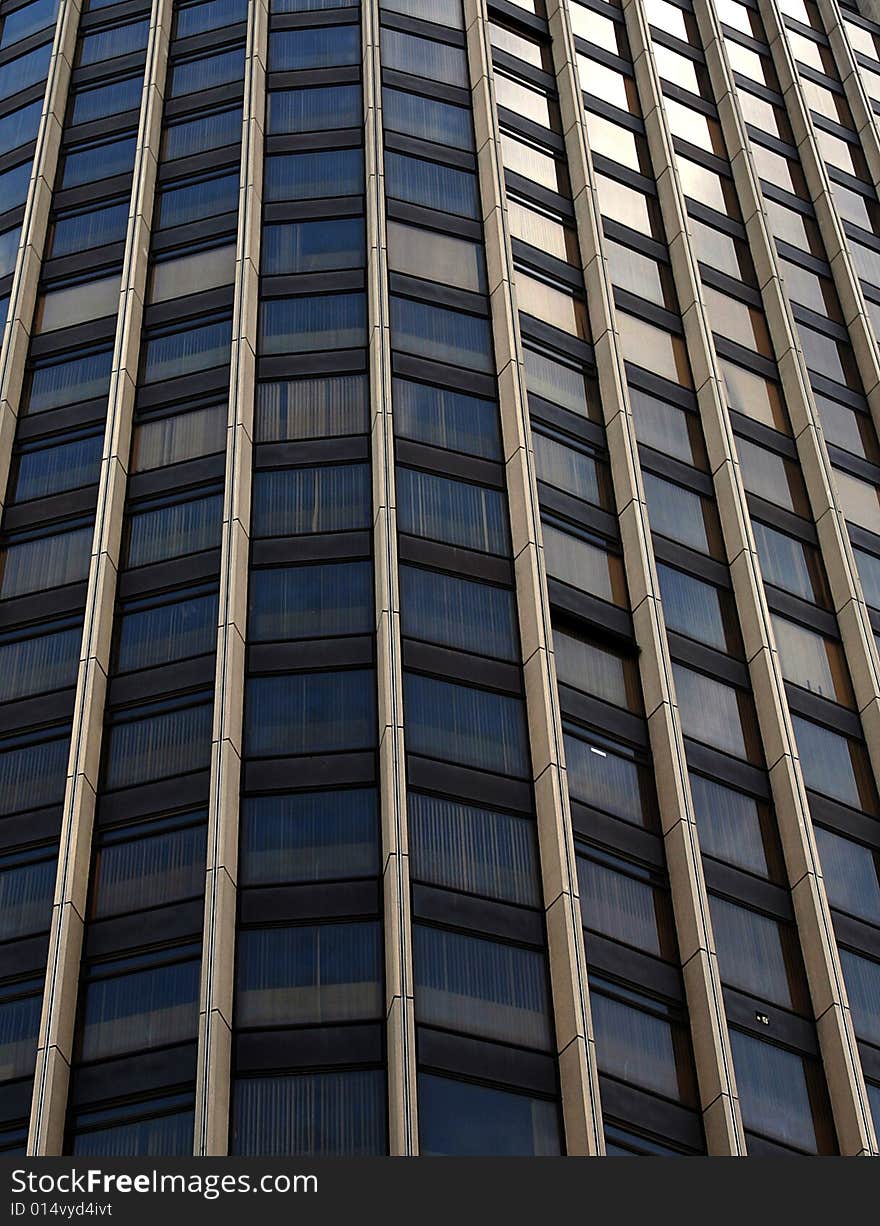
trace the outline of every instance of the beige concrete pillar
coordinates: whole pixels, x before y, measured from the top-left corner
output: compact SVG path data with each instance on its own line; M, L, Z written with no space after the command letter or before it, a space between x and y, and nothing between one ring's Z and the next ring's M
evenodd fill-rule
M364 0L362 11L365 143L368 322L376 617L380 792L382 838L389 1128L390 1154L402 1156L418 1155L418 1133L411 913L404 736L392 399L381 86L379 0Z
M93 822L100 764L106 689L142 319L148 264L149 230L153 204L161 126L172 0L154 0L151 16L121 284L105 434L92 549L64 804L28 1145L29 1154L60 1154L63 1141L67 1094L75 1021Z

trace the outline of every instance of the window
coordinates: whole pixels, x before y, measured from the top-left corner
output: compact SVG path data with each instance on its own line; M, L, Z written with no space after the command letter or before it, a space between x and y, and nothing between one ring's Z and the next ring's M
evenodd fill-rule
M47 248L47 257L56 258L104 245L124 241L130 205L126 202L93 209L87 212L58 217L53 226Z
M113 141L76 148L62 156L60 187L66 189L131 171L134 163L136 138L127 136Z
M94 64L145 49L147 42L150 21L143 20L124 24L118 24L95 31L83 32L80 38L77 66L82 66Z
M530 396L537 396L580 416L601 421L602 417L597 385L586 377L583 371L568 365L546 353L542 353L526 345L523 349L523 356L527 386Z
M498 1156L555 1156L563 1152L557 1107L553 1103L524 1094L423 1073L418 1078L419 1110L419 1150L421 1155Z
M361 148L342 148L324 151L269 155L265 161L264 197L268 201L289 201L324 198L362 193L364 189L363 154Z
M591 738L588 733L577 734L567 733L564 738L565 754L569 789L572 799L639 826L653 826L656 806L649 774L632 758L614 751L600 738Z
M269 38L269 54L268 71L273 72L325 68L334 66L359 64L361 59L360 31L357 25L335 25L323 27L308 27L297 29L273 29Z
M739 634L731 599L728 593L690 575L658 562L657 571L665 621L668 629L687 636L731 654L739 654Z
M364 224L362 218L345 218L274 224L264 226L261 253L261 266L264 275L283 275L308 273L322 270L354 268L364 266Z
M807 494L800 471L796 463L746 439L738 438L736 443L745 489L750 493L755 494L801 517L809 517L810 509Z
M230 51L223 51L215 55L204 55L196 59L172 61L168 92L169 98L179 98L189 94L197 94L204 90L215 89L222 85L231 85L233 81L241 81L244 76L244 47L235 47Z
M463 24L460 0L381 0L381 8L387 11L401 14L455 29L461 29Z
M237 1156L267 1157L272 1156L354 1157L377 1156L387 1152L386 1123L386 1090L384 1073L372 1069L237 1079L233 1087L231 1153Z
M0 863L0 940L4 941L16 939L49 930L55 886L56 862L54 857L20 864Z
M223 404L164 417L147 419L136 424L133 433L131 464L131 472L150 471L199 457L218 453L226 449L227 409Z
M469 455L476 455L494 459L500 457L501 447L497 405L490 401L461 392L398 378L393 379L394 424L396 435Z
M707 224L692 217L688 217L688 222L695 248L698 261L740 281L752 284L755 280L751 259L744 244L731 236Z
M46 497L63 491L77 489L98 481L104 438L100 435L93 435L54 446L22 452L14 459L9 499L17 504L31 499Z
M130 111L136 111L140 107L143 88L142 76L134 76L115 81L89 89L73 89L69 124L77 125L91 122ZM50 45L41 50L51 51ZM48 68L48 54L45 61Z
M46 30L55 23L59 0L32 0L32 2L7 13L3 19L0 40L0 49L5 49L35 33Z
M411 867L414 879L452 890L532 907L540 905L535 829L529 819L440 797L410 791L407 801Z
M116 314L119 301L120 279L119 274L50 290L39 295L34 320L35 333L42 334L73 326L87 321L111 317Z
M124 608L118 616L115 655L115 671L121 673L158 666L170 661L194 657L215 651L217 638L218 596L214 593L175 600L145 608Z
M111 724L107 732L103 782L107 791L206 769L210 764L212 709L210 702L176 709Z
M628 169L645 175L650 172L644 138L631 130L609 119L587 109L584 114L592 153L609 159Z
M378 805L376 793L370 789L354 789L343 791L310 792L244 798L241 811L240 883L248 886L355 879L378 875L380 870Z
M125 974L94 979L85 986L79 1056L84 1062L128 1052L138 1052L196 1038L200 968L198 960L191 959Z
M793 714L792 721L797 741L799 758L806 786L854 808L873 814L878 813L878 802L864 744Z
M472 173L388 150L385 155L385 183L387 196L418 205L471 218L479 217L479 198L476 178Z
M854 706L854 698L842 649L840 644L798 624L771 613L775 638L784 677L788 681L823 697L850 707Z
M166 125L163 140L161 156L164 162L239 143L242 133L242 111L241 106L201 116L196 119Z
M108 835L96 853L93 874L92 918L102 918L170 904L183 899L202 897L205 887L207 833L204 823L132 838L126 829L124 839L114 832L113 841Z
M55 729L50 730L42 739L30 744L0 743L0 809L6 814L60 804L64 798L66 769L69 752L69 729Z
M424 358L486 373L493 373L493 355L490 325L487 319L392 295L391 300L392 344L397 348Z
M76 625L71 628L30 638L21 638L0 645L0 702L7 702L24 696L56 690L75 684L82 633L82 626Z
M635 387L629 386L629 395L638 443L663 453L694 467L705 469L708 465L698 416L657 398Z
M182 1110L144 1119L96 1128L78 1128L71 1138L71 1152L75 1155L127 1157L131 1156L156 1157L187 1156L193 1149L194 1114L192 1110ZM151 1107L153 1103L139 1103L127 1109L129 1113ZM103 1113L96 1113L101 1118L105 1118Z
M581 264L576 232L556 217L508 196L507 211L511 232L513 237L544 253L577 267Z
M625 360L650 371L664 378L687 388L691 387L690 370L683 338L659 328L619 309L617 315L622 349Z
M690 773L689 778L701 848L704 854L762 877L777 879L781 869L778 850L772 835L770 814L766 804L705 777Z
M358 128L362 119L359 85L337 85L333 86L318 86L308 89L276 89L268 94L267 115L270 135L281 135L285 132L307 132L324 131L335 128Z
M361 375L341 375L258 383L256 397L255 420L256 442L275 442L366 433L369 427L368 384L366 377Z
M762 573L766 582L823 607L829 607L829 597L821 561L815 548L752 519L752 528Z
M87 579L93 530L89 527L18 542L13 541L0 550L0 600L5 600L35 591L43 591Z
M527 274L519 267L515 278L518 301L522 312L582 340L589 341L590 333L585 304L583 300L555 285Z
M824 1089L818 1067L793 1052L774 1046L731 1028L730 1036L744 1125L783 1144L811 1153L834 1151Z
M469 82L466 53L463 49L423 38L391 28L383 28L381 34L381 50L383 67L451 85L468 88ZM356 58L360 59L360 48L358 43Z
M52 41L3 63L3 73L0 79L0 100L8 98L38 83L47 80L52 48Z
M668 891L658 885L655 873L597 849L580 848L576 858L582 922L585 928L641 950L646 953L669 960L678 958L671 904Z
M389 220L387 226L387 237L389 268L394 272L451 285L475 293L485 293L487 288L483 253L480 245L455 237Z
M161 302L233 284L235 275L235 245L231 244L156 262L151 270L147 300L151 303Z
M245 709L245 752L252 757L290 756L373 748L376 732L375 675L369 670L250 677L247 683Z
M274 642L352 634L369 633L374 628L372 567L368 561L356 562L330 562L316 565L268 569L259 567L251 572L248 635L252 641Z
M716 510L713 504L693 491L660 478L649 472L643 472L643 483L651 527L654 532L672 539L697 551L717 557L723 557L723 543Z
M877 486L836 468L835 473L835 481L840 502L846 519L859 527L880 536L880 491Z
M502 131L500 143L502 160L505 170L517 175L529 182L535 183L565 197L570 195L570 187L567 170L565 164L523 140Z
M614 286L670 310L676 310L675 295L668 266L655 259L636 250L606 237L604 247L610 275Z
M752 307L728 294L717 291L710 286L703 285L703 294L708 318L715 333L757 353L765 358L772 359L773 353L769 335L762 310Z
M510 547L503 496L500 492L466 482L406 468L399 467L397 473L399 531L493 554L505 554Z
M573 535L542 520L543 549L548 576L561 582L620 607L627 607L626 583L621 558L600 545Z
M227 363L230 357L231 335L231 321L223 320L148 339L143 347L141 380L145 383L152 383L167 379L176 378Z
M404 635L483 655L507 659L515 658L518 638L515 604L510 590L476 582L453 575L402 564L400 570L402 628Z
M807 1013L810 1007L795 933L791 926L713 895L711 902L711 916L721 977L724 982L760 998L802 1013Z
M0 118L0 153L5 154L34 140L38 131L42 109L42 98L37 100Z
M690 1106L695 1102L695 1088L687 1032L684 1027L672 1021L669 1008L634 991L626 991L627 999L614 998L594 988L590 996L599 1068L603 1073Z
M638 95L634 78L615 68L611 68L578 52L576 56L577 68L581 89L586 93L631 114L638 116L640 112Z
M599 205L602 215L643 235L663 242L663 229L657 202L654 198L605 174L596 172L596 187Z
M475 1035L488 1039L549 1051L552 1042L546 972L544 955L539 952L455 932L432 928L416 923L413 927L413 957L416 1015L420 1022Z
M635 661L624 657L609 649L554 627L553 636L553 648L558 679L561 684L568 685L618 706L638 713L642 712L641 694Z
M264 300L261 306L260 336L263 354L305 352L363 346L366 341L366 307L364 294L351 293Z
M854 1027L859 1038L880 1047L880 963L858 955L846 949L840 949L840 955Z
M32 996L0 1002L0 1066L4 1074L4 1081L26 1076L34 1072L37 1041L42 1005L42 994Z
M247 8L244 0L205 0L205 2L176 7L174 37L180 39L199 33L230 26L246 20Z
M369 527L371 490L369 466L357 464L258 472L254 475L253 490L252 532L255 537L292 536L307 533L333 532Z
M327 924L240 931L237 944L235 1022L238 1027L271 1027L283 1025L321 1025L382 1016L382 957L381 928L376 922Z
M758 764L763 762L755 712L750 696L745 692L679 664L673 664L674 679L684 735L722 751Z
M131 568L152 564L172 558L219 547L222 527L222 494L209 497L176 503L130 515L124 531L128 546L123 551L126 565Z
M807 366L810 371L858 392L863 391L853 352L848 342L827 335L803 324L798 324L798 332Z
M433 99L391 88L385 87L383 91L383 120L387 129L445 146L468 150L473 149L473 135L470 112L466 109Z
M880 926L880 852L844 837L823 827L813 826L814 832L830 906Z
M441 758L473 768L526 779L530 769L524 707L521 700L483 690L410 673L404 677L404 697L407 725L407 747L409 752L433 758Z
M538 479L578 498L608 509L614 507L610 477L607 467L591 455L560 439L535 430L532 435Z

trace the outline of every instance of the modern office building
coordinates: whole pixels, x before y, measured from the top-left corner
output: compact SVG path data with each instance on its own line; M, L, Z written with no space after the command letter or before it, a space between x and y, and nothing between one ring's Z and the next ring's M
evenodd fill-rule
M877 1154L880 1100L880 10L860 0L275 0L0 0L0 530L0 1150L44 1155Z

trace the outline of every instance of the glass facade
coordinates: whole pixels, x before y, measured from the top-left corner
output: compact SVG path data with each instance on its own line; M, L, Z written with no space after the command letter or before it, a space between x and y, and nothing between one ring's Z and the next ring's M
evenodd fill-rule
M870 1153L880 1094L880 754L874 730L880 703L880 453L875 428L880 369L880 26L858 0L844 2L840 35L823 0L631 0L269 0L267 17L251 0L92 1L0 0L0 324L0 425L0 1151L122 1156L645 1155ZM70 1076L61 1078L37 1041L45 1001ZM718 1092L726 1125L703 1130Z

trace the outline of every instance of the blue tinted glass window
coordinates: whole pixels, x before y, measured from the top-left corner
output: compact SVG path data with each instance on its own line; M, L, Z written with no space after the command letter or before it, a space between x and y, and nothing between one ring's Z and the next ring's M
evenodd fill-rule
M0 702L6 702L26 695L50 691L73 685L76 680L82 632L81 625L71 628L30 638L12 641L0 645Z
M282 352L306 352L314 350L364 346L366 339L366 302L363 294L331 294L314 297L301 297L289 299L270 299L262 303L261 318L262 352L267 354Z
M207 2L178 8L176 12L176 20L175 37L182 38L237 24L247 19L247 0L207 0Z
M306 754L372 748L376 733L376 717L375 676L369 669L352 671L253 677L247 683L245 710L245 752L256 757Z
M75 404L108 395L112 360L112 350L105 350L37 367L31 373L25 397L25 411L30 414L36 414L70 404Z
M176 97L214 88L242 79L244 72L244 48L236 48L222 53L179 62L172 66L169 96Z
M356 1070L238 1079L233 1091L231 1154L245 1156L265 1156L366 1157L387 1153L386 1099L387 1095L384 1072Z
M60 218L55 222L49 254L55 258L109 243L121 242L125 239L129 209L128 202L92 210L88 212Z
M376 922L327 924L240 931L237 944L235 1022L241 1027L339 1023L382 1016L382 947L380 926Z
M439 144L469 150L473 148L473 136L470 112L464 108L395 89L386 87L383 91L383 119L388 130L395 131Z
M379 847L379 825L377 795L371 788L245 798L242 803L241 825L240 881L247 885L362 878L378 874L380 866Z
M303 132L360 126L361 120L361 90L359 85L339 85L270 92L268 100L268 134L277 134Z
M880 852L819 826L813 828L822 866L823 875L831 906L880 926Z
M650 785L635 762L614 752L602 745L566 735L564 739L569 788L572 798L603 811L639 825L648 825L653 811Z
M178 377L229 362L231 339L231 322L226 320L151 339L144 346L142 378L145 383Z
M4 209L11 208L22 204L26 201L30 180L32 166L31 162L24 162L15 167L0 174L0 199L3 203Z
M694 1094L693 1079L687 1031L683 1027L658 1014L664 1011L659 1005L656 1014L620 999L615 999L595 990L591 995L599 1067L604 1072L674 1100L692 1104ZM650 1006L651 1002L638 997L640 1003Z
M518 777L529 777L529 754L522 701L507 696L410 673L405 676L405 703L407 727L407 746L410 752Z
M807 787L837 800L851 807L876 814L878 808L876 794L864 744L794 714L792 720L805 782Z
M17 226L0 235L0 277L6 276L14 270L18 252L21 232L21 227ZM2 317L5 323L5 309Z
M393 383L395 431L401 436L463 453L495 458L500 456L500 435L497 406L494 402L460 392L396 378Z
M216 649L218 598L216 594L207 594L150 608L123 611L119 618L115 662L116 671L120 673L157 666L170 661L211 653Z
M479 217L479 199L476 178L472 173L388 150L385 157L386 190L389 197L440 210L473 218Z
M94 435L57 446L24 453L17 460L13 499L17 502L43 497L65 490L78 488L97 481L103 444L102 435Z
M418 1078L419 1106L419 1151L421 1155L494 1156L557 1156L563 1151L557 1107L553 1103L524 1094L423 1073Z
M164 134L163 157L168 160L191 156L209 150L235 144L241 140L242 128L242 109L238 107L207 115L194 120L168 125Z
M203 824L108 843L99 849L95 860L92 914L96 917L123 914L200 896L204 893L207 826Z
M368 527L370 522L370 474L368 465L338 465L255 473L253 489L252 531L255 537L337 531Z
M190 1110L118 1125L78 1132L72 1136L71 1151L74 1155L131 1157L136 1156L152 1157L186 1156L192 1153L194 1113Z
M277 201L322 198L358 194L364 191L362 150L358 148L276 155L265 158L264 196L267 201Z
M278 641L348 634L369 633L373 622L373 586L372 565L367 561L269 569L254 569L250 581L249 638L258 641Z
M139 108L143 86L142 78L138 76L114 82L91 89L81 89L74 92L71 116L71 124L83 124L108 116Z
M402 630L405 635L451 647L506 659L514 659L517 648L516 612L512 592L448 574L402 565L400 569Z
M383 66L392 69L436 81L465 88L469 87L469 78L466 54L463 48L459 48L386 27L382 29L381 44Z
M238 171L219 177L201 181L160 193L156 217L157 228L168 228L189 223L202 218L238 210L239 176Z
M340 375L322 377L272 381L258 384L255 427L256 440L262 442L279 442L285 440L332 437L367 432L369 428L368 379L363 375Z
M269 37L269 59L268 68L269 72L321 68L340 65L354 65L360 63L362 55L360 29L357 25L313 27L289 30L273 30Z
M54 25L58 6L58 0L33 0L33 2L7 14L2 23L2 35L0 35L0 49L5 49L35 33Z
M33 1072L36 1054L36 1044L42 1005L42 994L6 1001L0 1004L0 1064L4 1070L4 1080L22 1077Z
M362 267L364 262L364 224L361 217L315 221L269 224L264 227L261 252L262 272L267 275L296 274L329 269L342 269Z
M712 585L673 568L658 563L657 569L660 586L665 621L668 628L725 651L735 650L735 641L732 637L729 617L720 591Z
M92 982L85 986L80 1057L84 1060L104 1058L124 1052L147 1050L196 1037L200 967L197 959L161 967L157 967Z
M210 702L196 706L179 709L112 725L106 735L107 742L103 785L109 790L204 769L210 764L212 709Z
M398 468L397 479L399 525L402 532L496 554L507 553L509 541L503 496L500 492L466 482L406 468Z
M119 140L74 151L64 157L61 186L65 189L132 171L134 162L136 143L136 137L125 137Z
M125 551L126 565L132 567L147 565L170 558L198 552L219 546L221 532L222 494L210 497L181 502L131 515L126 529L127 547Z
M35 139L38 131L42 107L42 100L38 100L7 115L0 118L0 154L6 153Z
M0 78L0 99L5 99L37 83L46 79L51 58L52 42L44 45L5 63Z
M87 578L92 537L91 527L8 544L0 553L0 599L6 599L31 592L79 582Z
M6 814L60 804L64 797L66 772L69 749L69 735L57 736L34 744L0 747L0 810Z
M94 32L86 32L81 36L79 51L79 64L83 66L97 63L146 48L150 21L146 20L124 24L115 24L110 28Z
M51 919L56 870L56 863L54 857L29 863L6 867L0 865L0 938L4 941L47 930Z
M395 347L422 357L492 374L494 368L491 341L491 330L487 319L412 300L392 296L392 342Z

